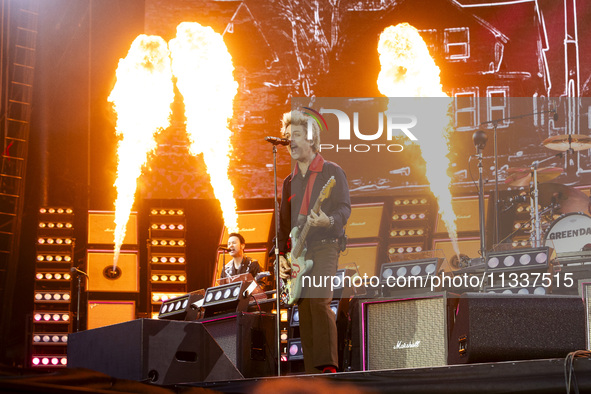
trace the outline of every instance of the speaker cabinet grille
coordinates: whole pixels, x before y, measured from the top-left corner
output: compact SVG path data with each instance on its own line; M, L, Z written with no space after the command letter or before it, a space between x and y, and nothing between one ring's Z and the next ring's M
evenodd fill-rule
M88 274L88 290L94 292L139 292L138 269L138 257L136 252L126 252L122 251L119 256L116 269L112 275L110 274L113 269L113 252L107 251L93 251L89 250L87 262L88 266L87 270Z
M448 298L444 292L429 297L409 299L381 300L362 303L362 310L363 322L362 333L364 346L363 351L364 370L371 370L439 366L446 365L447 357L447 320L449 312L448 303Z
M510 295L491 293L464 293L460 300L454 326L450 337L449 364L539 359L544 358L562 358L572 351L581 350L585 347L585 313L582 299L578 297L555 295L538 296L532 295Z
M135 319L135 301L88 301L87 320L87 329L91 329L124 322Z

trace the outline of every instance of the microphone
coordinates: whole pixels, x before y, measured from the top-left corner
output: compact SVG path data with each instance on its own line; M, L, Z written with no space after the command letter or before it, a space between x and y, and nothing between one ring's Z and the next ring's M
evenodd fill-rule
M485 132L481 130L477 130L473 135L473 140L474 146L479 150L483 150L486 145L488 138L488 137Z
M285 138L281 138L269 136L265 137L265 139L266 141L271 143L274 145L281 145L285 146L290 145L290 140L289 140Z
M88 277L87 273L79 269L78 268L73 266L73 267L70 268L71 273L81 274L87 277L88 279Z
M217 249L227 252L231 250L232 249L227 247L221 246Z
M551 111L553 114L553 120L556 124L557 120L558 122L559 116L556 109L552 109Z

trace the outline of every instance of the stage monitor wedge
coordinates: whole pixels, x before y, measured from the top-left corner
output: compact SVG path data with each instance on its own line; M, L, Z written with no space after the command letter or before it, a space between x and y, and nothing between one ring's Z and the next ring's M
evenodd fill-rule
M239 372L216 342L201 323L193 322L167 321L148 319L139 319L132 321L80 332L68 335L68 368L86 368L101 372L116 378L150 382L159 385L166 385L182 383L242 379L243 375Z

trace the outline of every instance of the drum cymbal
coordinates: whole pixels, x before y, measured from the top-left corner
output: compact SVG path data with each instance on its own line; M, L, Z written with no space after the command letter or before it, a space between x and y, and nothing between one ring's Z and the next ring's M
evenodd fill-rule
M553 150L562 151L566 151L572 148L574 151L578 151L587 149L591 149L591 136L574 134L570 134L566 135L559 135L550 137L543 141L543 145L548 148Z
M553 203L558 203L558 213L584 212L588 212L589 198L584 193L574 188L560 184L554 183L545 183L538 186L539 193L538 196L540 205L547 206Z
M517 167L513 168L509 168L508 171L509 174L505 180L505 183L511 186L521 187L529 185L533 178L533 173L530 167ZM546 167L537 169L537 177L538 183L545 183L559 176L564 171L563 168L557 167Z

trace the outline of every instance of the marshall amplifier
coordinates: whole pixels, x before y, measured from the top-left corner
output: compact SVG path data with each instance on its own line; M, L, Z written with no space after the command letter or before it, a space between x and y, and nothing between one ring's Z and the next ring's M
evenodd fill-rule
M361 334L363 370L370 370L427 367L447 365L447 340L449 332L449 322L453 317L453 311L457 301L457 296L450 293L440 292L411 298L385 299L378 299L361 303Z

